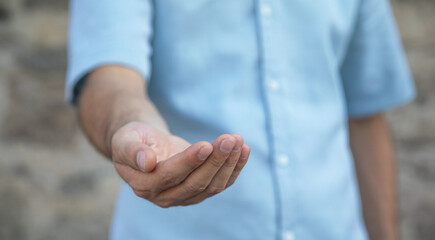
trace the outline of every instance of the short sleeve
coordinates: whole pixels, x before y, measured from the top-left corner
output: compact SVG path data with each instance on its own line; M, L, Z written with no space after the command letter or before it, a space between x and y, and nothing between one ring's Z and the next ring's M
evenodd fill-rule
M410 101L415 97L415 88L401 43L389 2L386 0L361 0L358 19L345 58L341 67L341 73L347 105L347 109L349 117L362 117L372 115L397 107Z
M77 83L93 69L99 66L110 64L117 64L126 66L134 69L140 73L145 79L149 79L151 68L150 63L150 59L152 52L151 44L152 32L152 8L150 0L127 0L123 1L115 0L72 0L70 3L70 19L68 53L68 67L65 93L67 101L74 103L75 101L74 90Z

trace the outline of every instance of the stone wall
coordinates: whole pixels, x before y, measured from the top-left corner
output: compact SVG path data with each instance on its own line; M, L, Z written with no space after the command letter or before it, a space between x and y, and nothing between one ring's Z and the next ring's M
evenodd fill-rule
M392 112L389 115L396 144L398 163L399 193L400 215L403 239L420 239L424 240L435 239L435 0L397 0L392 3L405 48L417 87L419 95L415 101L407 106Z
M119 179L111 165L94 151L79 130L74 113L63 100L64 77L66 65L66 50L67 12L68 2L64 0L1 0L0 5L0 239L107 239L112 209L116 195ZM400 214L403 239L435 239L435 54L435 0L394 0L393 5L420 96L413 103L389 114L395 140L398 159Z

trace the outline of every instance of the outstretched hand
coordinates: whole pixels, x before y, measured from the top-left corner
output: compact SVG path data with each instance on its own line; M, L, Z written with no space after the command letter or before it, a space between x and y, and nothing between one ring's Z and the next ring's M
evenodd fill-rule
M184 206L198 203L222 191L233 184L247 161L251 150L239 134L225 134L220 136L211 144L204 141L196 143L192 145L179 137L162 132L142 122L131 122L117 130L112 139L112 156L114 165L118 173L131 187L137 196L146 199L163 208L180 205Z

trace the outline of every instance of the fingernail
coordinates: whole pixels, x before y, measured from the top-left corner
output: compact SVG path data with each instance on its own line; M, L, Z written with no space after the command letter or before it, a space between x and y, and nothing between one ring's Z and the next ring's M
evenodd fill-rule
M241 159L245 160L246 159L249 157L250 153L250 149L246 144L246 148L245 146L242 146L242 152L240 158Z
M241 141L237 141L236 145L235 146L232 151L233 152L237 152L241 150L242 146L242 142Z
M220 146L220 150L224 153L228 153L231 152L234 146L234 141L227 139L223 141L222 142Z
M198 158L201 160L203 160L207 159L210 154L211 154L212 150L211 148L203 147L202 146L198 154Z
M145 167L146 157L144 151L139 151L137 155L137 160L136 158L137 164L138 166L141 171L145 172Z

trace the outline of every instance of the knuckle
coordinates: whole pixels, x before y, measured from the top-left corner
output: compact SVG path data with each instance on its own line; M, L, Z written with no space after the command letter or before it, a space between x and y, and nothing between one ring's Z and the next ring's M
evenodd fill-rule
M136 178L132 178L128 183L131 187L137 191L144 192L151 192L151 191L145 183L141 181Z
M134 194L139 197L142 198L144 198L143 194L141 193L143 192L138 191L133 189Z
M172 201L166 200L165 201L161 201L154 203L161 208L169 208L175 205L174 204Z
M220 168L222 165L224 160L223 158L213 157L209 159L209 163L214 167L216 168Z
M197 193L202 192L208 187L204 184L202 183L186 183L184 186L186 192L191 193Z
M149 194L151 193L147 191L133 190L136 196L141 197L139 198L149 199L151 194Z
M142 185L137 185L129 184L133 190L136 195L142 198L149 199L153 198L157 195L157 191L153 189L151 189Z
M231 159L227 159L227 160L224 164L223 166L229 168L234 168L236 166L237 162L237 158L229 158Z
M192 158L187 161L186 162L186 166L191 169L194 169L201 165L201 164L205 162L204 161L199 159L198 157L194 157Z
M210 195L214 195L222 192L225 188L226 187L210 187L206 189L206 193Z
M161 202L163 203L160 202L155 204L157 205L157 206L161 208L168 208L171 206L166 202Z
M171 186L176 184L177 183L177 179L173 176L175 175L169 174L165 174L164 176L163 174L160 180L160 184L164 186Z

